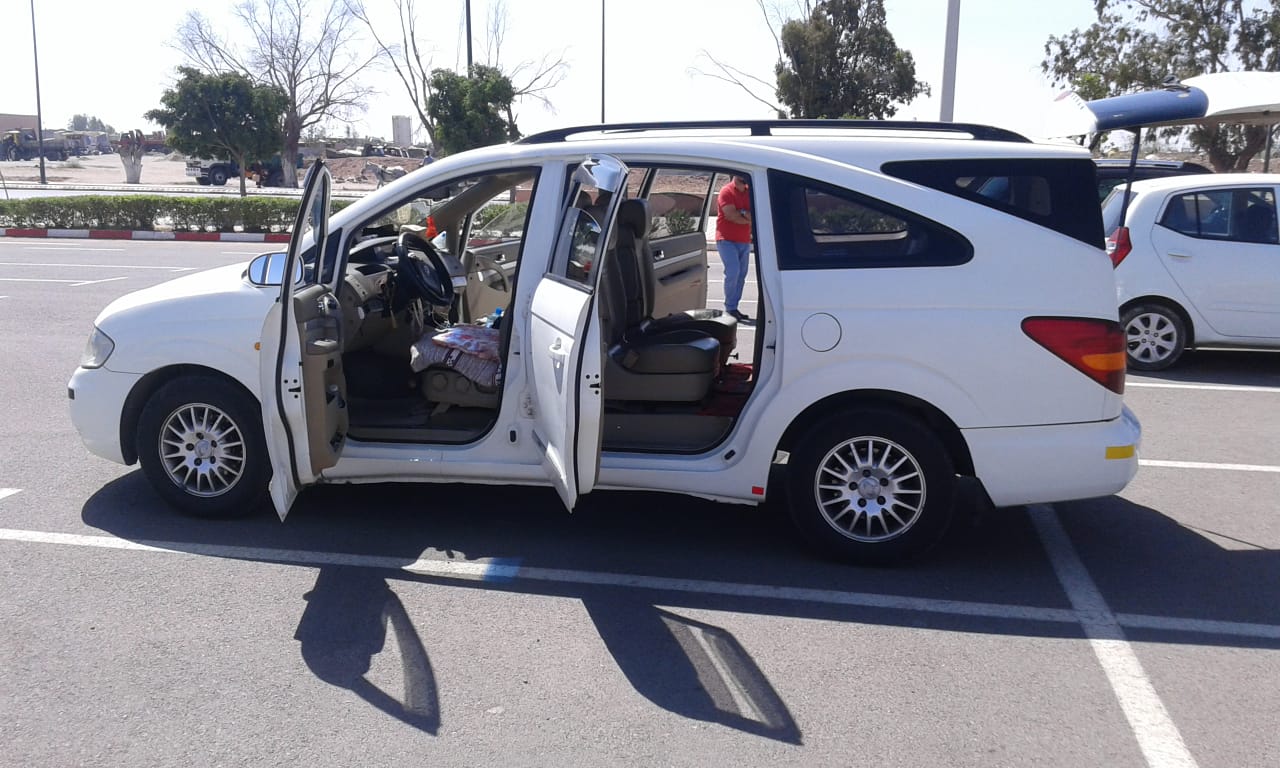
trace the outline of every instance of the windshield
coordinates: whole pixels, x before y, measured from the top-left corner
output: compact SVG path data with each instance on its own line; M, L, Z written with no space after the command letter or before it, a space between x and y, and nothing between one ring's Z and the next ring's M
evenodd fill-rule
M1121 208L1123 204L1125 193L1125 185L1121 184L1111 190L1102 204L1103 230L1106 236L1110 237L1120 225L1121 217ZM1129 205L1132 206L1139 196L1137 192L1132 191L1129 198Z

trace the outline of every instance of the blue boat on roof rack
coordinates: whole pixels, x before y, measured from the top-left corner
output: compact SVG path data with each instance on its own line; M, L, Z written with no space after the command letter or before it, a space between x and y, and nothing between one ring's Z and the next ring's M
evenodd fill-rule
M1160 89L1090 101L1086 101L1074 92L1065 92L1056 99L1046 118L1045 136L1077 136L1107 131L1204 123L1269 124L1280 122L1280 72L1230 72L1203 75L1168 84Z

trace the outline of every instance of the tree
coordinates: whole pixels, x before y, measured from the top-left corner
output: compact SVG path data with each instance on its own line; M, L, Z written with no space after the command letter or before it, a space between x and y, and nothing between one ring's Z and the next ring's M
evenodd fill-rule
M418 33L416 0L394 0L400 24L398 42L390 35L380 33L371 20L362 0L347 0L351 14L365 25L375 41L379 57L391 67L403 86L432 145L441 150L444 146L437 133L439 128L428 107L433 96L436 73L444 70L432 66L431 45ZM485 65L502 73L511 85L513 95L503 110L508 125L515 126L514 103L525 98L531 98L550 108L551 104L545 94L564 80L569 70L562 51L559 55L549 53L536 62L528 59L507 70L500 64L500 51L506 32L507 12L504 0L496 0L490 5L485 47L486 55Z
M146 118L167 128L167 144L189 155L214 158L225 157L233 160L243 172L251 163L269 158L280 147L283 136L281 118L287 106L286 95L276 87L258 85L239 73L205 74L191 67L179 67L180 79L174 88L166 91L161 99L162 107L145 113ZM240 174L240 195L246 196L245 176Z
M122 132L119 143L118 152L126 173L126 184L139 184L142 167L142 160L145 154L145 137L142 131L138 129Z
M175 46L198 68L206 72L237 72L261 84L274 86L285 94L286 102L283 123L282 162L286 186L297 186L296 164L299 144L305 130L330 118L344 120L363 107L374 90L360 84L359 78L375 57L359 53L364 47L355 43L354 17L346 0L331 0L320 14L312 6L325 0L244 0L236 8L236 16L244 26L248 50L214 33L210 22L197 11L190 11L180 26Z
M515 92L510 80L499 69L485 65L475 65L471 75L466 77L445 69L434 69L430 81L431 93L427 106L428 115L435 124L435 146L446 155L481 146L495 144L520 138L516 126L503 117L508 114Z
M76 131L95 131L109 133L116 133L113 127L105 123L95 116L91 116L83 114L76 114L68 123L67 130Z
M1243 0L1094 0L1098 21L1085 30L1076 29L1063 36L1051 36L1046 43L1042 69L1055 85L1071 87L1088 100L1157 88L1170 76L1179 80L1202 74L1238 70L1280 70L1280 0L1270 0L1268 7L1246 9ZM1192 145L1206 153L1216 171L1246 170L1251 159L1265 146L1268 127L1217 124L1192 127L1188 135ZM1170 133L1177 134L1186 129L1172 129ZM1095 150L1101 137L1094 137Z
M910 52L898 48L886 25L883 0L822 0L815 4L807 19L787 21L781 28L780 41L783 57L776 65L778 98L794 118L888 118L896 113L898 104L908 103L918 96L929 93L928 85L916 80L914 60Z

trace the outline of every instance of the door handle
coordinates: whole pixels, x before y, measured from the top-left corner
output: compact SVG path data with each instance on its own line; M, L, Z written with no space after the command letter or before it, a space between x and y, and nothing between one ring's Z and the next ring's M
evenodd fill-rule
M563 362L566 356L566 353L563 347L563 343L562 339L558 337L550 346L548 350L550 355L558 364Z
M1177 259L1190 259L1192 255L1181 253L1169 252L1168 255L1169 257Z

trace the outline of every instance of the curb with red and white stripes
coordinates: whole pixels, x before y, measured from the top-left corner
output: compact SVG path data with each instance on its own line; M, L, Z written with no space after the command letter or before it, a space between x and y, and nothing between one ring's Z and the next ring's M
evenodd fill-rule
M236 242L241 243L287 243L291 237L286 233L189 232L120 230L24 228L0 229L0 237L45 238L81 238L119 240L165 241Z

